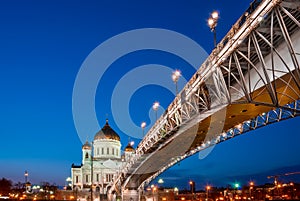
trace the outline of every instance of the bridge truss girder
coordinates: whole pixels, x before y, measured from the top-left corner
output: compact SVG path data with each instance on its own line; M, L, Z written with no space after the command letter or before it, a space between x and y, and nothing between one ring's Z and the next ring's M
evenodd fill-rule
M300 38L300 17L299 2L291 0L279 1L266 0L258 4L253 3L254 8L250 9L241 17L183 89L149 131L136 150L136 154L115 183L115 188L138 188L149 182L161 173L179 161L213 145L244 133L278 121L298 116L300 111L299 103L300 97L300 68L299 63L300 41L296 38ZM159 155L159 151L171 145L178 138L188 136L192 139L186 148L179 153L175 152L163 161L150 159ZM155 162L160 163L160 168L152 168ZM191 134L191 127L195 128ZM146 170L144 164L148 164Z

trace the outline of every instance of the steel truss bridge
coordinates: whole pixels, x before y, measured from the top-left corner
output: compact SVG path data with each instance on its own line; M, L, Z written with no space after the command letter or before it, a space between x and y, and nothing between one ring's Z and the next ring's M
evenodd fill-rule
M130 199L139 200L138 191L165 170L182 160L209 147L255 129L287 119L299 116L300 110L300 0L255 0L250 6L246 12L242 15L193 76L183 89L175 98L164 113L156 122L139 144L134 155L113 184L110 193L122 194L124 200Z

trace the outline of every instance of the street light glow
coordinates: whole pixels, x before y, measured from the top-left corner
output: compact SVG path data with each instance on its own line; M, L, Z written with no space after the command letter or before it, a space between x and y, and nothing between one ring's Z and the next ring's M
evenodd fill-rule
M158 111L157 110L160 105L159 102L155 101L157 102L154 102L153 107L152 107L154 111Z
M210 27L211 31L215 31L214 30L217 25L217 24L219 17L219 13L217 11L213 11L210 16L208 20L208 26Z
M178 93L178 87L177 83L179 79L181 76L181 72L179 70L175 70L172 74L172 79L175 84L176 88L176 97Z
M181 76L181 72L179 70L175 70L172 75L172 80L176 83Z
M146 126L146 122L142 122L141 125L142 131L142 135L144 138L144 129Z
M212 18L216 20L219 18L219 13L217 11L213 11L211 15Z
M143 130L146 126L146 123L144 122L141 123L141 127Z
M210 18L209 17L208 22L209 27L212 27L214 23L214 19Z
M218 22L219 16L219 12L217 11L213 11L210 15L210 16L207 22L210 29L214 34L214 45L216 48L216 27Z
M158 183L162 184L163 183L164 183L163 179L160 178L158 181Z

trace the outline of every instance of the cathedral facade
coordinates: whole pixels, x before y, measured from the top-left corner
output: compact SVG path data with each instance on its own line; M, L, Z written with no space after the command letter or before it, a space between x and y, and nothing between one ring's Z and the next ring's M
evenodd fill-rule
M119 135L112 129L108 123L106 119L106 123L100 131L95 134L93 142L91 144L87 141L83 144L82 149L82 161L81 165L76 165L72 164L71 171L72 185L72 189L81 192L90 192L91 188L95 194L100 195L105 195L111 186L113 181L117 176L124 166L127 160L131 157L135 150L129 143L122 154L121 149L121 144Z

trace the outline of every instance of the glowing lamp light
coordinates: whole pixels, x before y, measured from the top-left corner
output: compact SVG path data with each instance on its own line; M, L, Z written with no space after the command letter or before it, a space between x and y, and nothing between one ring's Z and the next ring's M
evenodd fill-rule
M209 17L208 22L209 27L212 27L214 23L214 21L211 17L210 19Z
M144 129L146 126L146 122L142 122L141 124L141 128Z
M164 183L163 179L160 178L158 181L159 185L160 184Z
M219 17L219 13L216 11L214 11L214 13L213 11L211 15L212 19L218 19Z
M181 75L181 72L179 70L175 70L172 75L172 80L175 82L177 82Z
M152 106L153 110L155 110L156 111L160 105L159 102L154 102L153 107Z
M214 34L214 45L216 48L216 29L219 17L219 12L215 11L213 11L210 15L209 20L208 18L207 23L210 29Z

